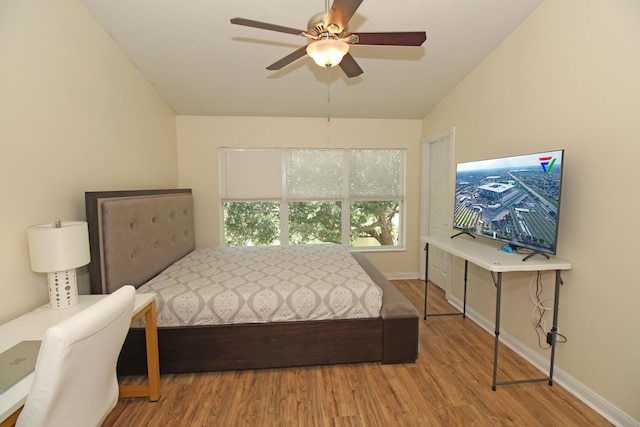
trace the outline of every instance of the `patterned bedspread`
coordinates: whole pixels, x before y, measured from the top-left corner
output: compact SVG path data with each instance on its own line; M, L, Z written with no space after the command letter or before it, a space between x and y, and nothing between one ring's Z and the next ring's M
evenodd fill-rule
M382 300L382 290L373 282L355 259L342 246L326 244L258 247L213 247L198 249L178 261L138 289L139 293L152 292L158 294L158 327L193 325L278 322L289 321L379 317Z

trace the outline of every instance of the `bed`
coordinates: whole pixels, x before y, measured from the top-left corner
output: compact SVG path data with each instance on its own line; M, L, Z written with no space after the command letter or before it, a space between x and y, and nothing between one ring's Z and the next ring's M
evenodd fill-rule
M360 313L353 318L340 318L316 316L306 320L276 317L255 319L234 315L240 319L232 322L228 319L222 324L197 324L203 322L181 322L163 327L162 317L198 317L182 306L171 314L169 309L158 307L159 326L158 335L161 373L170 373L267 368L362 362L411 363L417 359L419 318L415 308L361 253L351 252L343 261L327 262L319 269L326 272L330 265L354 262L381 290L379 309L368 307L377 297L373 290L364 291L361 300L366 307L351 311ZM85 199L91 251L89 268L91 292L95 294L110 293L126 284L132 284L141 291L158 291L180 267L180 263L191 263L188 257L208 257L218 249L195 248L192 192L188 189L85 192ZM120 375L141 374L146 370L143 328L131 328L117 364ZM270 278L286 277L286 281L295 281L290 272L272 272ZM244 261L247 267L263 261ZM182 300L201 300L191 295ZM334 254L316 256L317 261ZM219 270L208 277L220 276Z

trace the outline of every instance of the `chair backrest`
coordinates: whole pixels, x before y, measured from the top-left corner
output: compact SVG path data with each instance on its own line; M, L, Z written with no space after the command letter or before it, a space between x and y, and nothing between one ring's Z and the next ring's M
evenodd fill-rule
M36 364L34 380L24 407L16 423L16 427L64 426L68 427L77 426L82 427L99 426L117 403L118 395L118 386L116 374L116 365L119 354L130 325L135 297L135 289L131 286L124 286L97 303L48 329L45 333Z

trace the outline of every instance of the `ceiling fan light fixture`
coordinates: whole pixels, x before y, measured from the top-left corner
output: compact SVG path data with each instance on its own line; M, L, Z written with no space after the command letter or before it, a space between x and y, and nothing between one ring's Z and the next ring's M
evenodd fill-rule
M342 41L334 39L323 39L312 42L305 48L308 54L315 62L317 64L322 67L333 67L339 64L347 53L349 49L349 45Z

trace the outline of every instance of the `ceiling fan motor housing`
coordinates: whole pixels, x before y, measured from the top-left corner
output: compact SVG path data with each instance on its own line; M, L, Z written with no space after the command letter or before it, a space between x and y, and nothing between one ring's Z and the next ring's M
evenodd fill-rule
M308 33L316 37L321 38L325 37L328 38L338 38L331 36L337 35L340 30L339 25L331 23L326 24L328 13L326 12L319 12L310 18L307 25ZM346 27L340 32L346 32L347 28Z

